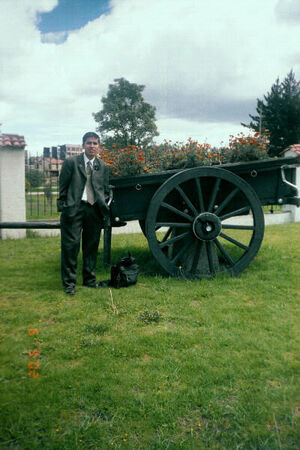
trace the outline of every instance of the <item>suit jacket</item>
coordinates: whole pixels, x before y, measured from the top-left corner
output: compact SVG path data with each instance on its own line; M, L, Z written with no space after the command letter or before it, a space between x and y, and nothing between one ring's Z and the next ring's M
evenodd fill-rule
M57 200L57 208L59 212L62 212L69 217L76 215L78 209L81 201L86 181L86 173L83 153L69 158L64 161L59 178L59 196ZM109 212L109 208L106 203L106 198L108 197L109 173L108 168L100 158L95 158L92 171L91 180L95 194L95 200L101 211L103 216L107 216Z

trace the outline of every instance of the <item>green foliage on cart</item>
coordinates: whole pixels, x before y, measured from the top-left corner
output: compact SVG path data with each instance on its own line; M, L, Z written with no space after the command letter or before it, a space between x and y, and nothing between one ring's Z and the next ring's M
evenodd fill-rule
M178 169L183 169L195 167L216 165L265 159L269 157L267 152L269 140L267 133L260 134L259 132L246 134L240 133L236 136L230 136L229 145L226 147L217 148L213 147L207 143L200 143L196 140L188 139L186 143L165 140L163 144L157 145L153 145L145 149L136 145L130 145L126 147L120 148L114 145L109 149L104 146L101 147L100 156L106 163L110 167L111 175L116 176L124 176Z

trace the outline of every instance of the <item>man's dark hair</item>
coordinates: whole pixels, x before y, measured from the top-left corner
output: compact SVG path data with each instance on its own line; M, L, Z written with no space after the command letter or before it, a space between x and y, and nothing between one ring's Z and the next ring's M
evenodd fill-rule
M85 133L82 139L82 144L84 145L86 140L91 137L98 139L98 140L100 144L100 138L98 134L94 132L88 132L86 133Z

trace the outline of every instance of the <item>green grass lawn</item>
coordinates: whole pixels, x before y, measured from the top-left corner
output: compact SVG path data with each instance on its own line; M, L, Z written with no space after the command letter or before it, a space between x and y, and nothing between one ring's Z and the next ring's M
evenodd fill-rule
M59 238L41 238L0 241L1 351L1 448L14 449L293 449L299 449L300 396L299 391L300 348L297 327L299 319L299 276L300 224L267 227L263 244L259 254L244 273L234 279L220 276L212 280L182 281L166 277L153 259L142 234L113 236L113 262L130 249L141 268L138 285L126 289L114 290L107 288L94 290L82 287L80 276L76 296L70 297L61 292ZM97 279L104 280L110 275L98 259Z

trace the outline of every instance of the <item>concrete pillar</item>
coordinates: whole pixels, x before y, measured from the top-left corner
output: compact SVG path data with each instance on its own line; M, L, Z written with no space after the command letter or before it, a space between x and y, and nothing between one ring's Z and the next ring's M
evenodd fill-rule
M22 222L26 221L25 184L25 157L24 153L25 141L23 146L17 141L18 146L14 146L11 138L9 144L5 146L5 141L3 142L3 136L17 136L15 135L2 135L1 138L3 143L0 147L0 222ZM24 238L26 235L26 230L20 229L0 229L0 238L4 239L11 238ZM22 138L24 142L24 138L20 136L16 137Z
M283 211L288 211L290 212L291 222L300 222L300 207L298 207L294 205L284 205L283 207ZM300 193L300 167L297 167L296 170L295 184L296 184ZM289 150L284 153L284 157L288 157L295 156L295 153L291 150Z

